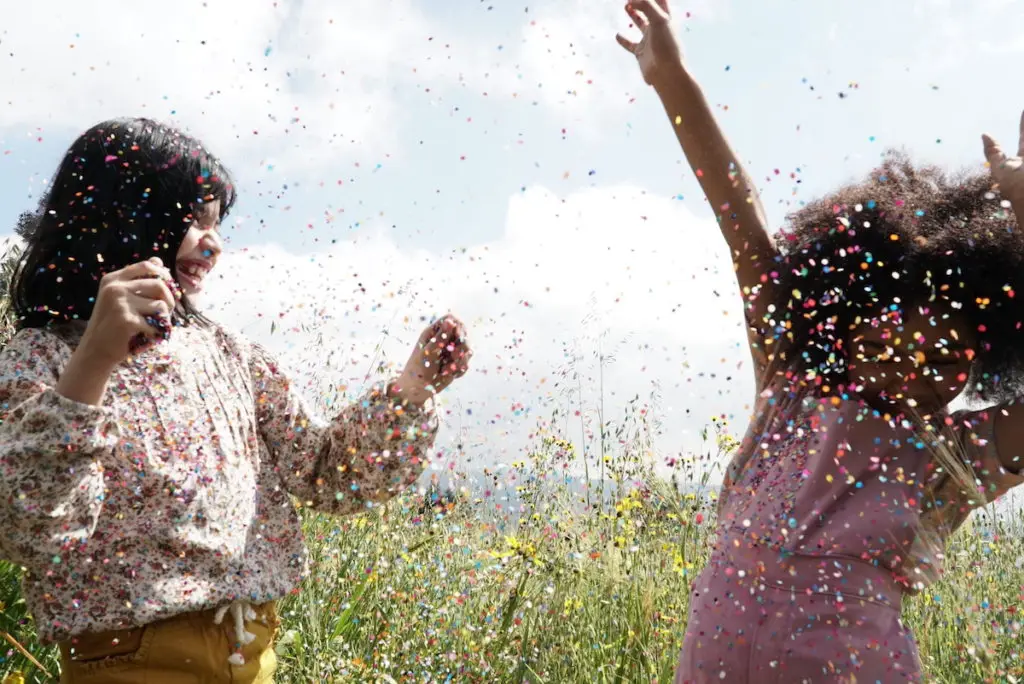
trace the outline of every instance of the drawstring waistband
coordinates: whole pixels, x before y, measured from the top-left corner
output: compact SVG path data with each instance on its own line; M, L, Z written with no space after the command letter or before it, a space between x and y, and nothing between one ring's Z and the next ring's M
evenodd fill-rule
M232 617L234 633L236 639L234 652L227 658L232 665L240 666L245 664L245 660L241 652L243 646L249 645L257 636L246 630L245 623L256 619L257 615L251 603L245 600L235 600L216 609L214 616L214 623L219 626L223 621L224 616L229 613Z
M274 602L262 603L252 603L246 600L235 600L218 607L181 613L154 622L147 625L95 633L80 634L59 643L62 653L69 661L86 662L111 656L131 653L140 648L145 630L182 622L187 622L199 631L211 630L219 632L227 637L229 648L227 659L231 666L243 666L246 661L242 652L244 647L254 642L258 637L246 629L247 622L256 621L275 629L279 623ZM230 613L231 625L224 625L224 619Z

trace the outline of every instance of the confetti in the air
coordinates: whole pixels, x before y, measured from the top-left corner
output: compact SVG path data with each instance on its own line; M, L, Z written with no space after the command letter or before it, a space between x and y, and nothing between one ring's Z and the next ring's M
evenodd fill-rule
M771 9L637 0L624 7L570 2L522 3L334 2L188 3L168 13L148 5L58 1L22 5L0 30L5 95L0 103L0 181L7 213L0 314L0 682L99 681L108 673L149 680L446 682L726 681L1021 682L1024 516L1020 503L1024 378L1024 247L1016 222L1024 191L1015 106L1016 70L1001 68L1020 48L991 27L1019 23L1013 3L945 4L923 13L888 7L863 43L867 14L801 0Z

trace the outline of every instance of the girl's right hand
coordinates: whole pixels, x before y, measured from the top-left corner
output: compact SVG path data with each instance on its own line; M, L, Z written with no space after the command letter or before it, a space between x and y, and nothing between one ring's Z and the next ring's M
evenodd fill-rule
M94 308L78 350L83 357L100 368L112 370L130 355L148 347L169 335L171 315L176 306L180 291L169 270L164 267L160 259L155 257L105 275L101 280Z
M630 0L624 9L634 24L642 33L641 40L637 43L628 39L621 34L617 34L616 39L622 47L636 57L645 80L649 85L659 86L661 77L672 74L671 69L682 64L682 54L678 40L671 26L671 16L668 0Z
M997 141L989 135L983 135L984 152L988 163L993 180L998 184L998 188L1002 197L1010 202L1019 221L1024 219L1019 213L1024 207L1024 113L1020 120L1018 146L1016 150L1008 155Z

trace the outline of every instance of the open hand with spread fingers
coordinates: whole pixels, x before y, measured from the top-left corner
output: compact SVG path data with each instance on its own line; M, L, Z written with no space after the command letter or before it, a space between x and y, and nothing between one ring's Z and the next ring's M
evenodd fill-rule
M1008 156L999 143L987 134L983 135L984 152L993 178L1003 198L1010 202L1018 216L1019 221L1022 217L1018 210L1024 210L1024 163L1024 114L1022 114L1020 128L1018 147L1014 155Z
M620 34L615 37L621 46L636 57L645 80L649 85L657 86L661 77L665 75L672 67L677 67L682 61L682 55L678 40L671 26L671 16L668 0L633 0L626 5L625 10L634 24L641 32L641 39L637 43Z

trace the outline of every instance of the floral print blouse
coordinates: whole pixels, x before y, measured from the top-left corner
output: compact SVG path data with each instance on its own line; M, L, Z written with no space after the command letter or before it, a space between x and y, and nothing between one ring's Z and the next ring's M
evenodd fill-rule
M0 354L0 556L25 566L24 593L44 643L82 634L144 625L183 612L212 608L235 600L262 602L279 598L296 588L307 572L307 553L293 496L303 505L331 514L355 513L391 497L415 481L424 467L438 427L432 408L404 410L376 387L327 424L314 416L267 352L218 327L177 326L169 339L123 362L111 376L102 407L85 405L59 395L54 388L84 329L83 325L21 330Z

